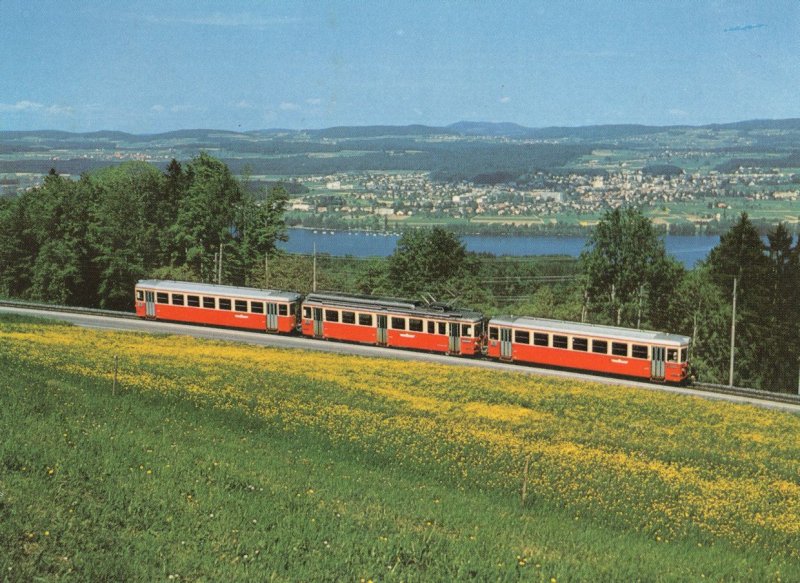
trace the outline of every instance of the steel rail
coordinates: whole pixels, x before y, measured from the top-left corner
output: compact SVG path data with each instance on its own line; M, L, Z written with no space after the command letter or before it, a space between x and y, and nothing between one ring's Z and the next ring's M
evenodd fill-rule
M755 399L766 401L800 406L800 395L768 391L744 387L733 387L726 385L699 382L695 382L688 386L692 389L708 393ZM24 309L45 312L58 312L85 315L91 315L130 320L142 320L133 313L102 309L55 305L15 300L0 299L0 306L4 307ZM582 370L575 370L576 374L580 374L583 381L587 376L601 380L608 381L608 376L598 376ZM655 386L664 386L657 383L649 383ZM639 379L633 379L639 382L648 383ZM493 362L490 358L485 360Z

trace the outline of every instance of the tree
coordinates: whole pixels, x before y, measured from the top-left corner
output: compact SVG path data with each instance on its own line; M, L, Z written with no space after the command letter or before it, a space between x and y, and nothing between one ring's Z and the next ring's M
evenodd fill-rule
M663 307L682 276L683 269L678 262L667 256L663 242L657 235L651 222L637 209L628 207L624 211L618 208L606 213L587 240L587 248L581 255L580 260L588 282L589 305L596 310L602 320L616 325L660 327L664 323Z
M771 359L764 342L769 326L769 299L772 292L772 268L763 243L756 229L746 214L742 213L736 223L721 237L720 244L710 252L707 261L710 277L726 298L732 298L734 283L736 278L737 296L735 362L735 384L758 388L764 386Z
M389 283L398 294L416 297L424 293L431 294L438 299L444 296L456 294L463 285L463 279L467 266L467 253L465 247L458 236L440 227L407 231L401 236L394 252L389 258Z

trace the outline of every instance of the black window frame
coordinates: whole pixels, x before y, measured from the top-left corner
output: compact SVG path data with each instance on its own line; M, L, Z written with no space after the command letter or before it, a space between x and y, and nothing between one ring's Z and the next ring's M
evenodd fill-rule
M232 300L228 298L219 298L218 301L218 309L220 310L231 311L232 309Z
M670 362L673 363L678 362L679 352L677 348L668 348L666 351L666 362ZM672 353L672 359L670 353Z
M447 335L447 323L445 322L438 322L438 334L441 335Z
M203 296L202 299L202 307L206 309L216 309L216 298L207 296Z
M278 315L281 316L287 316L289 315L288 310L288 305L286 304L278 304Z
M137 301L144 301L144 291L142 290L137 290L136 293L136 297Z
M356 324L356 313L352 311L342 310L341 315L341 319L342 323L349 324Z
M649 348L645 345L631 344L631 357L639 359L648 359L649 355Z
M310 306L304 306L303 309L303 318L310 319L311 319L312 315L312 311Z
M166 292L156 292L156 303L161 304L169 304L169 294Z
M569 348L569 340L568 336L552 334L552 348L567 349Z
M436 323L433 321L428 320L426 328L428 334L435 334L436 332Z
M408 318L408 327L409 331L420 332L424 332L424 327L423 320L416 318Z
M171 295L171 305L179 306L183 306L185 305L185 301L184 294L180 294L174 293L172 294Z
M572 350L584 352L588 352L589 346L589 339L584 337L572 337Z
M688 358L688 348L681 348L680 351L680 362L683 363L687 362Z
M472 325L470 324L462 324L461 327L461 337L472 337Z
M338 310L328 309L324 309L324 321L328 322L332 322L336 323L340 321L339 312Z
M235 299L234 302L234 310L232 311L243 313L248 313L248 304L247 300L243 300Z
M549 333L535 332L533 334L533 346L548 347L549 345Z
M608 354L608 341L606 340L592 339L591 351L592 353L601 354Z
M620 342L612 342L611 347L611 354L614 356L628 357L629 353L629 347L628 343ZM622 347L624 347L624 352L622 352Z
M260 301L250 301L250 309L251 313L260 314L264 314L265 307L264 302Z
M526 330L518 330L514 329L513 340L515 344L521 344L530 345L530 332Z
M200 296L196 295L187 295L186 298L186 305L190 307L200 307Z
M407 330L406 318L402 317L392 316L390 319L390 328L397 330Z
M490 325L488 335L490 340L498 340L499 338L499 328Z
M373 326L373 315L368 313L358 313L358 325L363 326Z

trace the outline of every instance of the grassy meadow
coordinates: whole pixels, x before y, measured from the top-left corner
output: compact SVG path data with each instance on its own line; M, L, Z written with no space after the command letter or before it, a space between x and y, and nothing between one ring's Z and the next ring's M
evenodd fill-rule
M239 345L170 336L99 331L0 314L0 580L111 580L444 581L469 579L515 581L800 581L800 416L727 403L640 390L436 365ZM117 385L113 383L115 355L118 359Z

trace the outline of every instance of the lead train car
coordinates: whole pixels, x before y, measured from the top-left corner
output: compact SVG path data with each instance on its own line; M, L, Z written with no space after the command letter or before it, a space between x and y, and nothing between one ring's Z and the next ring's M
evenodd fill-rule
M137 317L195 323L271 332L290 333L295 329L299 312L301 297L299 293L210 284L157 280L142 280L137 283L135 289L135 303Z
M656 381L679 383L686 381L690 370L687 362L690 337L657 332L526 317L498 317L488 321L487 356L496 359L594 371L603 373L644 378Z
M458 310L442 304L423 305L405 300L345 295L312 293L305 298L302 309L301 330L305 336L395 347L431 351L459 355L477 355L481 350L483 315L477 312Z

